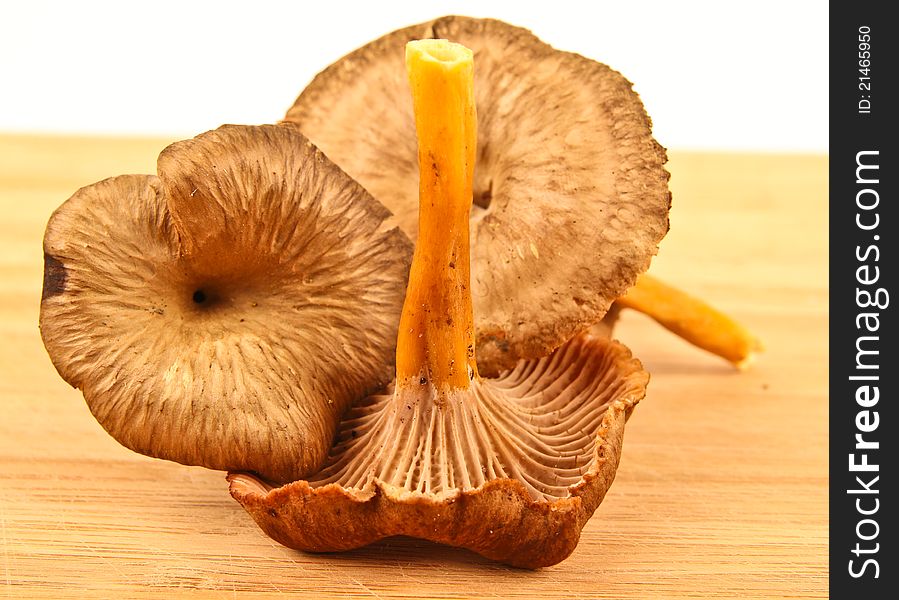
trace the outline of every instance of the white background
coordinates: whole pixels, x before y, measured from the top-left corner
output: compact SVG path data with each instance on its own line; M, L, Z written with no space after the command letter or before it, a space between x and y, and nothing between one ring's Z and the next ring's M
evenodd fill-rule
M360 45L394 29L447 14L495 17L527 28L557 48L577 52L613 66L634 83L653 119L656 138L668 148L808 152L828 152L828 5L825 1L688 2L519 0L362 2L170 1L105 2L89 0L62 2L0 0L0 131L173 135L189 137L224 123L264 123L278 120L312 76L330 63Z

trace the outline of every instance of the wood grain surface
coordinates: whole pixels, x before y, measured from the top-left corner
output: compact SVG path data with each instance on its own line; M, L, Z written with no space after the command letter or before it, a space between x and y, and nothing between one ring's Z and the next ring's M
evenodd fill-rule
M730 312L759 335L767 348L751 370L740 374L724 362L691 347L639 314L625 313L617 333L653 374L648 394L628 424L623 457L614 486L586 528L576 552L560 565L532 572L492 563L471 553L408 539L394 539L342 555L311 555L289 550L266 538L228 493L223 473L146 458L120 447L93 419L79 393L60 380L41 345L37 323L42 274L41 238L49 214L79 187L120 173L154 173L157 154L169 140L82 139L1 135L0 140L0 536L0 597L29 598L307 597L568 598L815 598L827 596L827 372L827 156L671 153L672 227L650 272Z

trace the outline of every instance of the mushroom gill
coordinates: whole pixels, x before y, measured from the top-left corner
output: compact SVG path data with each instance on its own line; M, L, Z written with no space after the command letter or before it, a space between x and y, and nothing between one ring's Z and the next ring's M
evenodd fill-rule
M479 135L476 147L472 213L472 280L478 365L483 373L495 375L523 358L540 358L601 319L613 300L623 294L647 268L668 228L669 193L665 151L652 137L651 122L630 82L606 65L548 46L528 31L496 20L449 16L395 31L349 54L317 75L288 111L284 120L297 123L315 144L396 214L401 227L414 239L418 232L418 180L414 117L407 101L409 86L402 70L402 48L410 39L449 38L472 48L478 67L475 77Z
M112 178L79 190L51 216L44 239L45 279L40 319L41 334L54 365L65 380L82 391L89 408L104 428L122 444L142 454L215 469L255 471L271 481L290 481L306 475L324 462L340 416L352 400L384 385L392 375L395 334L412 250L406 236L385 222L391 214L329 160L291 125L254 127L227 126L166 148L158 159L158 176L129 175Z
M307 479L276 488L249 474L229 473L230 491L268 534L285 545L314 552L352 549L388 536L404 534L464 547L514 565L533 568L558 563L574 550L582 528L603 498L614 477L620 455L625 421L644 394L648 376L621 344L584 335L572 339L548 357L524 361L495 379L480 378L475 361L468 237L476 133L471 50L444 40L423 40L407 45L407 60L419 141L420 189L420 227L398 334L395 384L387 392L356 403L344 418L325 467Z
M473 381L470 390L439 396L422 384L421 390L398 384L384 394L372 396L354 406L344 418L326 467L308 479L276 487L248 473L229 473L230 491L266 534L287 547L314 552L346 551L400 534L467 549L514 566L536 568L558 564L575 550L582 530L612 485L620 459L625 425L635 405L643 398L649 375L622 344L584 334L565 344L548 358L526 361L495 379Z
M620 344L580 335L544 359L520 362L515 368L492 380L473 379L468 390L441 395L423 385L400 386L386 394L373 396L354 406L344 418L328 464L309 480L314 487L336 482L343 487L362 489L374 480L407 491L438 495L476 488L493 479L513 479L519 481L532 499L555 499L567 496L569 487L580 481L593 457L594 437L611 402L624 398L628 411L643 393L647 377Z

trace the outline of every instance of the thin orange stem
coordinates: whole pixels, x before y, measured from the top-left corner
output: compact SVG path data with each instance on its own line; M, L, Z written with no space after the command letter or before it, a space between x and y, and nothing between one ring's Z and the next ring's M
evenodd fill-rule
M447 387L467 389L476 372L470 280L469 223L476 142L476 121L473 88L473 54L468 48L442 40L419 40L406 45L406 61L412 94L418 140L420 183L419 233L398 335L397 354L397 380L399 386L410 380L426 381L439 390Z
M616 300L620 306L637 310L649 316L671 331L695 345L727 359L739 368L745 368L750 364L756 352L762 349L760 341L740 324L706 303L647 274L642 274L626 295Z

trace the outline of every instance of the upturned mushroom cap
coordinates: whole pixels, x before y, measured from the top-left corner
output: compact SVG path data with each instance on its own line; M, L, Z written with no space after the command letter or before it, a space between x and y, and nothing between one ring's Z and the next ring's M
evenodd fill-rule
M44 240L45 276L40 319L42 337L55 367L66 381L82 390L90 410L106 430L123 445L147 455L210 468L253 471L272 481L289 481L306 475L323 462L340 416L351 401L379 387L392 378L396 333L412 249L406 235L384 223L390 213L303 137L292 125L253 127L227 126L166 148L159 157L158 177L137 175L115 177L81 189L51 216Z
M564 345L549 357L521 363L497 379L476 381L469 396L461 395L436 403L414 390L372 397L356 405L345 417L326 467L309 479L274 488L249 474L229 473L230 491L268 535L286 546L309 551L338 551L360 547L389 536L407 535L469 549L493 559L529 569L552 565L566 558L576 547L581 530L612 484L620 458L626 419L644 394L649 375L623 345L604 339L582 335Z
M359 49L327 68L304 90L286 115L326 154L396 214L402 227L413 239L416 235L418 180L415 127L403 65L404 45L412 39L447 38L473 49L476 63L475 92L478 109L478 136L472 219L472 276L478 364L482 373L495 374L521 359L543 356L585 328L599 321L613 300L624 293L647 267L668 227L669 192L665 150L651 136L651 122L629 81L605 65L571 53L555 50L527 31L496 20L446 17L393 32Z

